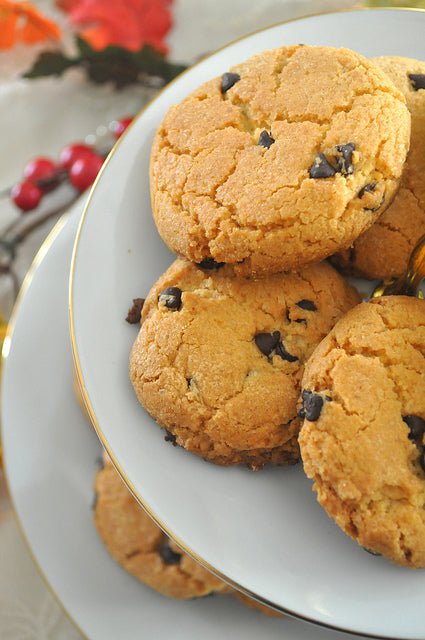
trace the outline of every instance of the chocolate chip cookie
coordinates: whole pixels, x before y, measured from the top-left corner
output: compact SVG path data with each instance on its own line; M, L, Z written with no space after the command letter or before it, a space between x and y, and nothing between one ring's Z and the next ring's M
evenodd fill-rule
M414 568L425 567L425 458L424 454L425 414L425 301L414 298L395 296L381 298L357 306L341 319L314 352L305 369L301 413L305 419L299 438L305 472L313 481L319 502L342 529L362 546L399 564Z
M223 465L245 463L256 469L267 463L295 463L300 458L297 439L300 423L296 408L304 365L314 348L344 313L359 301L357 293L328 264L319 264L304 268L300 273L275 274L259 280L246 279L236 275L231 267L208 264L200 266L178 258L152 288L143 307L141 328L130 355L130 378L139 401L159 424L169 431L177 444L204 458Z
M386 56L374 60L405 96L411 116L411 143L400 187L392 203L379 218L374 225L358 238L352 247L336 257L336 263L348 270L370 278L388 279L402 275L406 269L409 257L418 240L425 232L425 74L425 63L414 59ZM372 184L371 188L375 189L376 185Z
M139 505L126 487L113 466L108 456L104 453L101 466L96 475L94 516L97 529L108 550L112 556L123 568L142 582L165 596L181 599L190 599L218 593L225 593L234 596L249 608L253 608L270 617L284 617L280 613L233 589L204 569L169 539Z
M398 185L409 144L410 118L403 95L376 65L353 51L327 47L291 46L261 53L201 86L180 104L171 108L156 134L151 155L151 196L154 216L160 234L171 249L194 262L209 260L234 264L238 274L262 274L292 269L328 256L337 250L348 247L364 231L373 224L391 200Z
M110 461L105 459L104 468L98 471L95 482L96 500L94 515L96 527L102 539L113 558L128 572L150 587L167 596L180 599L187 599L205 596L215 592L223 592L231 590L227 585L205 569L186 554L158 528L154 522L139 505L124 484Z

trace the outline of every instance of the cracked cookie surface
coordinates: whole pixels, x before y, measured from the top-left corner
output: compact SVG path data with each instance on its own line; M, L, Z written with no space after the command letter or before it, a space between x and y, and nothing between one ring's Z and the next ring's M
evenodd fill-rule
M102 470L98 471L95 482L96 500L94 519L99 534L113 558L128 572L150 587L166 596L181 599L187 599L205 596L214 592L232 591L229 587L182 551L174 542L169 539L138 504L114 468L110 460L106 459Z
M391 204L373 226L358 238L352 247L336 257L336 263L344 268L370 278L388 279L402 275L407 267L409 256L420 237L425 234L425 89L419 88L416 80L418 76L425 80L425 63L413 59L387 56L378 58L374 60L405 96L411 116L411 137L410 148L399 190Z
M296 463L300 457L297 439L300 423L296 409L304 363L315 347L341 316L358 302L358 295L327 263L306 267L297 274L276 274L257 280L237 276L229 265L207 271L183 259L177 259L152 288L143 307L141 328L130 355L130 376L137 398L158 423L174 435L178 444L204 458L223 465L245 463L256 469L267 463Z
M342 529L362 546L395 562L412 568L425 567L425 467L423 438L425 431L425 302L414 298L393 296L380 298L357 306L341 319L314 352L305 370L302 386L310 398L321 398L321 412L307 416L300 433L300 446L305 472L313 481L319 502ZM304 401L304 411L309 408Z
M195 262L208 258L232 264L241 275L270 273L294 268L323 258L342 248L350 246L355 238L373 223L391 200L398 185L409 143L410 119L404 97L377 66L355 52L327 47L291 46L262 53L233 68L232 73L205 83L181 103L170 109L156 134L151 155L151 196L154 216L161 237L176 252ZM359 198L359 191L372 183L377 185L375 191Z

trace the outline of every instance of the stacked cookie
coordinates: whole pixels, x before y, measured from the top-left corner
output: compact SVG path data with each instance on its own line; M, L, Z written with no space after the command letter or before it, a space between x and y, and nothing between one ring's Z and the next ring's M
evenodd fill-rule
M330 265L317 262L349 245L373 223L396 192L409 145L410 117L402 94L376 65L350 50L293 45L258 55L206 84L168 112L153 142L151 164L151 188L154 217L163 240L181 256L151 290L142 312L142 326L130 357L130 376L138 399L152 415L184 448L220 464L246 463L257 469L267 462L292 463L299 460L297 404L305 362L340 317L360 301L356 293Z
M231 265L208 271L179 257L156 283L147 297L142 313L143 323L131 353L130 376L138 399L157 421L169 431L177 443L192 452L216 463L226 465L245 463L256 469L267 463L294 463L299 460L298 435L300 424L297 409L304 364L317 345L341 316L358 302L358 296L328 264L320 264L303 268L297 273L279 273L255 280L236 275Z
M373 225L395 194L409 147L410 118L404 97L378 66L352 51L327 47L293 46L264 52L233 68L231 72L204 84L180 104L170 109L158 131L152 148L151 171L151 192L154 217L160 234L171 249L196 263L212 259L217 263L232 264L238 274L255 276L290 270L327 257L336 251L351 246L355 239Z
M304 410L306 420L300 434L300 441L305 473L314 480L319 502L343 530L365 548L386 556L399 564L411 567L425 567L425 342L425 301L414 298L391 296L376 299L353 309L339 322L316 350L306 367L303 383L305 389Z
M172 541L167 537L140 506L131 494L115 470L109 458L104 454L95 481L95 494L94 517L97 530L111 556L130 574L151 588L165 596L183 600L203 597L214 594L232 594L249 607L257 609L269 616L280 616L274 610L258 603L234 590L200 565L186 554Z
M151 159L151 196L155 221L162 239L180 256L152 288L144 304L138 299L128 320L142 323L130 356L130 377L138 400L168 433L167 439L206 459L221 465L245 464L257 470L267 463L292 464L300 459L300 441L307 474L315 479L320 501L341 526L362 544L400 561L400 555L367 534L352 520L353 502L329 500L342 486L338 473L329 479L323 469L350 441L350 409L333 422L329 452L317 440L322 425L329 432L325 416L339 406L340 394L331 385L333 360L326 359L328 345L341 323L349 322L364 337L358 325L380 309L380 303L360 306L358 293L323 259L330 258L342 269L372 277L384 277L402 274L417 239L425 232L425 193L421 178L425 137L425 64L401 58L381 58L371 61L350 50L298 45L260 53L205 84L168 112L155 137ZM422 432L413 439L406 416L425 421L425 401L412 407L403 401L397 429L403 434L410 462L413 458L412 441L422 451ZM380 361L400 398L403 374L390 372L381 349L372 356ZM326 384L311 374L316 362L323 363ZM390 303L410 313L410 301L395 299ZM381 330L394 339L383 311ZM334 349L355 349L345 337ZM413 343L405 325L400 325L400 337ZM371 430L372 442L379 443L383 433ZM412 474L421 477L423 470L416 461ZM360 390L354 384L346 387L355 398ZM376 392L380 403L382 392L370 385L367 393ZM347 432L340 441L335 434L340 427ZM401 495L387 479L393 496ZM391 364L407 367L406 361Z
M358 238L349 249L335 256L335 263L345 270L368 278L387 279L401 276L406 270L410 255L421 236L425 234L425 181L423 176L425 169L425 63L413 59L387 56L373 60L388 76L405 97L411 116L411 135L410 148L405 165L400 187L391 204L369 229Z

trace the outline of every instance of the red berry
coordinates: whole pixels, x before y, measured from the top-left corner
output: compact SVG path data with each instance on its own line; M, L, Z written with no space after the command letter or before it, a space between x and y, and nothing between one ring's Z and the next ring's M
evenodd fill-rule
M11 191L11 198L15 205L24 212L29 211L37 207L43 195L42 191L39 187L29 180L26 180L22 182L14 185Z
M88 145L81 143L75 143L67 146L63 148L60 154L59 159L60 166L66 170L70 170L71 166L79 159L87 156L91 156L96 155L92 147Z
M69 173L70 181L78 190L82 192L92 185L103 163L104 159L100 156L92 153L91 156L87 155L77 160L71 167Z
M116 122L113 132L116 139L118 139L124 132L128 127L133 120L135 118L131 117L125 117Z
M51 178L55 175L56 169L56 165L53 161L48 158L44 157L37 157L31 161L25 166L23 174L26 179L31 181L36 182L40 180Z

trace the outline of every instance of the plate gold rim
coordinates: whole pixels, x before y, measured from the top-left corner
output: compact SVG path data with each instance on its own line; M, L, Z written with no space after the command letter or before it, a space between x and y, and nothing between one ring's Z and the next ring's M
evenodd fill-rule
M383 6L379 7L353 7L349 9L344 9L315 12L275 23L263 28L255 30L219 48L184 71L161 89L152 99L147 102L137 114L130 125L114 145L106 159L90 190L77 231L71 261L69 284L69 316L70 336L76 376L77 380L86 409L96 433L119 475L130 492L139 504L163 531L170 538L185 552L205 568L235 589L262 604L296 619L321 627L367 638L375 638L379 640L401 640L392 636L370 635L353 630L322 622L280 606L245 588L215 568L198 555L167 527L138 493L114 455L101 428L85 386L84 377L82 373L75 333L73 295L73 290L75 278L75 268L80 240L82 232L94 193L108 164L124 139L136 122L144 113L168 88L176 83L184 75L216 54L254 35L282 25L290 24L298 21L325 15L355 13L363 11L397 11L425 13L425 8L414 7Z
M17 318L19 313L21 304L33 281L36 272L59 235L66 225L71 214L67 211L58 220L48 234L37 252L25 276L14 304L7 328L1 352L1 358L0 363L1 373L0 394L3 401L3 374L4 366L9 355ZM7 455L2 446L2 470L8 495L18 528L31 559L46 588L68 620L81 635L84 640L90 640L84 632L65 606L51 585L33 550L18 511L10 483L8 470ZM0 441L3 446L3 415L0 421Z

